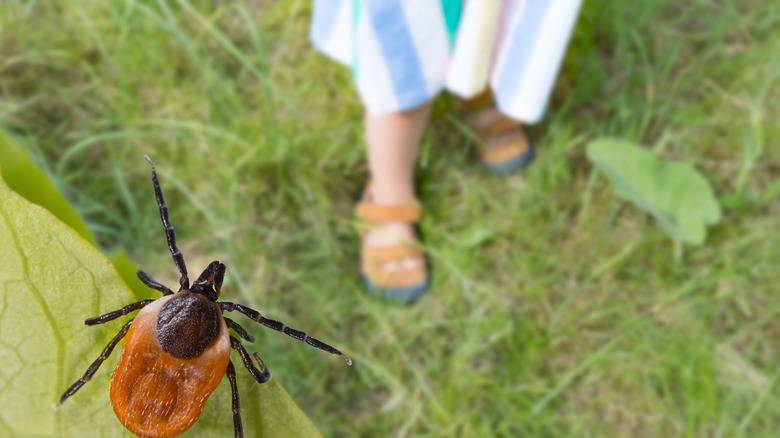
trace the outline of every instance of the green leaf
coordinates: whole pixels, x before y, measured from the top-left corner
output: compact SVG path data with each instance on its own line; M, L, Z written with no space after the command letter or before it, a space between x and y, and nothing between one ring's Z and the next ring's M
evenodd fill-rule
M60 193L47 177L29 157L8 134L0 129L0 168L4 179L9 188L30 201L47 209L63 222L75 230L80 235L94 245L95 241L87 226L68 202Z
M9 188L33 203L44 207L94 246L96 242L86 224L49 179L44 172L40 170L20 146L7 134L0 129L0 171ZM120 275L135 294L137 300L151 298L151 290L138 280L135 273L137 269L122 251L109 256Z
M721 219L721 209L707 180L689 164L662 160L635 144L627 141L615 139L596 139L587 144L587 155L593 164L606 175L613 185L617 195L632 202L658 219L662 226L675 240L698 245L704 242L706 235L706 226L715 224Z
M108 381L119 354L119 347L85 386L58 409L53 408L59 397L85 370L129 317L92 327L84 326L84 319L116 309L136 300L109 261L85 239L45 209L31 203L13 191L0 179L0 330L0 437L52 436L65 437L131 436L115 418L108 397ZM275 380L261 385L253 381L238 361L239 386L245 435L273 437L321 437L316 428ZM185 436L233 436L230 388L225 378L209 400L200 419Z

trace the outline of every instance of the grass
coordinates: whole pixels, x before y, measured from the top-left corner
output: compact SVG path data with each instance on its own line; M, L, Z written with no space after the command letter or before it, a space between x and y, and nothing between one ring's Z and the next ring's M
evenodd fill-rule
M352 204L366 177L360 120L362 110L347 71L314 52L307 40L310 1L179 1L4 1L0 24L0 123L18 136L72 200L105 248L123 247L144 270L174 285L175 275L163 241L143 154L150 154L158 167L182 248L193 272L217 258L229 265L225 293L340 347L356 360L353 369L276 334L258 330L258 350L282 384L327 436L724 437L773 437L780 426L779 352L780 212L779 150L780 6L767 1L625 2L589 0L583 10L545 121L530 130L539 147L538 159L524 174L502 179L483 174L459 131L450 96L437 101L418 174L426 215L423 225L435 269L433 291L415 307L395 307L364 296L356 271L358 239L351 216ZM677 262L673 243L653 219L616 198L606 179L596 173L583 156L587 139L612 135L643 143L664 157L692 163L711 180L726 214L701 247L686 247Z

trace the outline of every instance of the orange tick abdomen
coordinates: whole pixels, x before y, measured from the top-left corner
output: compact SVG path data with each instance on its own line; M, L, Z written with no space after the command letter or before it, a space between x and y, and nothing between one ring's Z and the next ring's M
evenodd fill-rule
M110 386L110 399L115 413L124 426L133 433L141 437L164 438L180 434L190 428L200 415L206 401L225 375L230 353L230 340L225 322L220 317L220 330L216 340L197 357L190 359L179 359L163 350L157 340L156 326L160 310L166 302L190 291L184 291L160 298L140 311L134 320L126 336L120 358L112 376Z

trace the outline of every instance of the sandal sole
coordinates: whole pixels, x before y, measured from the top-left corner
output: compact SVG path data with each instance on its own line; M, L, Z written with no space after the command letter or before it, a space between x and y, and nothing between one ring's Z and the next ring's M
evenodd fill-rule
M403 304L412 304L421 298L430 288L430 276L423 282L413 285L401 287L383 287L375 285L368 279L366 275L361 272L361 276L366 290L370 295L376 296L383 300Z
M529 145L529 147L526 151L519 155L499 163L489 163L482 161L483 168L489 173L496 175L508 175L516 172L523 168L527 167L533 160L535 157L535 151L533 145Z

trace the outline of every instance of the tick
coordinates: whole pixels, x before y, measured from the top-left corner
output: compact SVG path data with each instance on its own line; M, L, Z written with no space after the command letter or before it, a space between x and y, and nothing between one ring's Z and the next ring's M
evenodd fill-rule
M251 375L259 383L267 382L272 376L257 353L249 354L239 339L230 334L230 330L246 341L253 342L254 338L238 323L222 315L224 311L236 311L266 327L279 331L321 350L344 357L349 366L352 361L340 351L300 331L288 327L281 322L266 318L257 311L240 304L218 301L226 269L223 263L214 260L191 285L182 253L177 248L175 233L154 166L150 158L145 156L152 168L152 182L170 252L180 275L178 292L174 292L142 271L137 271L138 278L147 286L162 293L162 298L143 300L85 321L88 326L106 323L140 309L136 316L124 325L80 379L67 389L59 401L60 405L91 379L119 342L124 338L121 354L110 381L110 400L116 416L127 429L138 436L160 438L175 436L188 430L200 415L206 401L225 375L229 379L232 395L232 407L235 437L243 436L235 368L230 358L231 349L235 349Z

